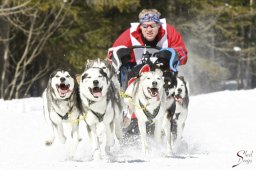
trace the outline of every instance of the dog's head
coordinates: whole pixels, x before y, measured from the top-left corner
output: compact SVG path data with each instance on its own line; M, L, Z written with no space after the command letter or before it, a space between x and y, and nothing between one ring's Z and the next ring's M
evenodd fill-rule
M184 77L177 77L177 85L175 91L174 96L176 100L177 101L181 101L188 95L188 91L185 80L184 81Z
M175 73L168 71L169 72L165 72L163 73L164 81L164 87L167 97L170 97L174 95L175 89L177 85L177 77L176 79L177 75Z
M51 89L53 89L55 96L60 99L65 99L69 98L72 94L74 90L77 86L77 85L76 81L75 76L70 70L64 69L58 69L54 71L53 71L50 76L49 85Z
M163 74L161 70L155 70L157 71L146 72L141 74L140 81L140 85L142 88L144 95L149 98L153 98L156 97L158 101L160 99L164 90L163 89L164 82L163 77L162 79Z
M100 100L102 96L106 96L108 87L109 85L107 75L101 68L92 67L82 73L80 81L80 92L81 94L86 96L89 99L95 101Z
M109 62L108 60L103 60L99 58L98 59L92 60L87 60L87 62L85 66L85 70L89 69L90 68L101 68L107 75L109 79L113 73L110 73L113 71L113 67L112 66Z

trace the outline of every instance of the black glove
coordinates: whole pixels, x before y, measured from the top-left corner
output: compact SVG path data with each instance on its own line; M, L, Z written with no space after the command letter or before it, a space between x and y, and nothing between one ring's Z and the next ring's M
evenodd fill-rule
M156 60L155 64L157 64L163 71L169 69L170 67L170 63L172 67L172 68L176 68L178 63L179 63L179 59L178 52L177 54L174 50L175 54L172 60L172 55L171 51L167 50L164 49L164 50L159 51L158 55L157 56L158 59ZM173 61L172 62L172 63L169 62Z
M116 51L118 52L116 52L118 57L122 63L123 64L124 64L128 63L131 58L130 53L131 55L131 49L127 48L121 48Z

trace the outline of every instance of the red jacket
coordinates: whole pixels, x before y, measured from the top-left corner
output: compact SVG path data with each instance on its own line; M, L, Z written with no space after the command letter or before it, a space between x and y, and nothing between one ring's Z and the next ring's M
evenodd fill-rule
M169 24L167 24L167 31L168 47L175 49L175 51L179 53L180 59L180 63L181 65L186 64L187 60L187 50L181 36L179 32L176 31L174 27ZM113 45L113 47L123 45L127 47L131 47L132 45L130 34L130 28L129 28L123 32L116 40ZM138 40L141 44L141 45L145 45L143 41L142 40L142 34L140 28L140 26L138 26L136 30L137 31L132 32L131 35ZM158 41L164 36L165 32L165 31L161 26L158 33L157 38ZM135 62L135 60L134 53L133 55L132 53L130 62Z

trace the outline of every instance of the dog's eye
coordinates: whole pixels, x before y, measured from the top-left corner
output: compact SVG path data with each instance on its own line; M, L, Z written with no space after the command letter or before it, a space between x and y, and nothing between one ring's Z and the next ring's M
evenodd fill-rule
M89 79L92 77L90 76L86 77Z
M58 78L61 76L57 75L54 77Z
M157 78L157 80L160 80L162 78Z
M149 79L150 79L150 77L146 78Z
M106 67L102 67L102 69L106 69Z
M70 75L67 75L66 78L70 78Z
M104 77L100 75L101 76L97 76L100 78Z

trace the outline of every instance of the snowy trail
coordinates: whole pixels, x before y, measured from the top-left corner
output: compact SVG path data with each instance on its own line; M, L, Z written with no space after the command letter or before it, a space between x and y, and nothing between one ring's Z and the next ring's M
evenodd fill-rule
M53 170L84 169L112 169L120 169L124 170L133 169L180 169L185 170L196 169L194 170L216 169L252 169L256 170L256 102L256 89L252 90L236 91L226 91L195 96L190 99L189 113L184 133L184 142L188 147L180 157L167 157L162 154L164 147L156 148L152 147L152 152L148 159L143 159L141 153L139 145L132 146L128 146L121 151L116 146L113 150L113 156L100 161L90 161L90 149L85 130L85 125L81 123L81 135L83 139L80 143L75 158L76 161L66 161L69 144L69 140L65 145L60 144L57 138L53 146L47 148L44 144L45 138L47 133L42 112L42 102L41 98L32 98L8 101L0 100L0 170L27 170L44 169ZM241 150L247 152L247 156L243 155L243 161L236 167L232 168L232 165L238 164L239 158L236 154ZM136 143L140 142L136 139ZM252 152L251 156L248 154Z

